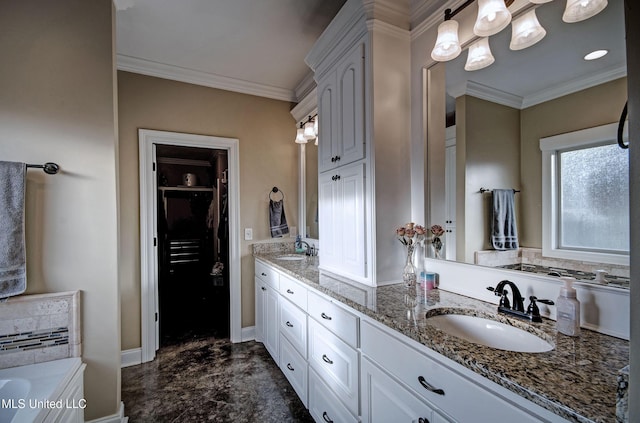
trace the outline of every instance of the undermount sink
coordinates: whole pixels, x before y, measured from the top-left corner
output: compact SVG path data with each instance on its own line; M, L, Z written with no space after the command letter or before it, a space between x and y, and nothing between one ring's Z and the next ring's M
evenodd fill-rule
M427 323L449 334L474 343L497 349L518 352L540 353L552 350L555 346L534 334L513 326L482 317L458 314L440 314L426 319Z
M276 257L277 260L294 261L304 260L305 258L305 256L299 255L284 255Z

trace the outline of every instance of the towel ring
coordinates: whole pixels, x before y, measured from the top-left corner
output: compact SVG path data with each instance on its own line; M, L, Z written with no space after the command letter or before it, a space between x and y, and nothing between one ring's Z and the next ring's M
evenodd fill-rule
M272 201L281 201L284 199L284 195L283 191L279 190L277 187L273 187L269 194L269 199ZM282 198L279 200L275 200L272 198L272 194L277 193L279 192L281 194Z

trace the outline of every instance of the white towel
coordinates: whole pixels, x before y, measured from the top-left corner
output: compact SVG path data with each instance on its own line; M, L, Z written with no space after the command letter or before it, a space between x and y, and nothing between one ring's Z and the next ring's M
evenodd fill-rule
M22 163L0 161L0 298L22 294L26 289L26 258L24 213L26 180L25 182L26 165Z
M493 197L493 208L492 225L491 242L495 250L513 250L519 248L518 236L515 212L515 208L514 193L513 189L494 189L492 193Z

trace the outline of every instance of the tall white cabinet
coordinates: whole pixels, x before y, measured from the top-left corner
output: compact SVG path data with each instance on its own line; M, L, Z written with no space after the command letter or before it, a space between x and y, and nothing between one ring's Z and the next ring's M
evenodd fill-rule
M445 151L445 259L456 261L456 170L456 125L446 128Z
M362 0L348 0L327 30L323 33L307 56L306 61L313 71L317 86L319 127L319 234L322 244L319 269L369 285L401 282L403 251L395 236L395 229L410 221L410 178L409 159L410 153L409 130L410 102L410 36L407 30L397 26L403 11L400 6L391 17L378 10L374 16L373 9L364 6Z

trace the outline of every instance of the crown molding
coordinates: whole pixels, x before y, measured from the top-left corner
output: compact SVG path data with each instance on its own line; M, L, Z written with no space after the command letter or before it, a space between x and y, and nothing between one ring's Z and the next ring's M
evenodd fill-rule
M296 85L295 91L296 101L300 102L307 96L316 88L316 83L314 77L314 73L310 70L301 81Z
M308 116L316 114L317 110L317 91L314 87L305 97L301 99L298 103L290 112L293 117L296 121L296 125L300 122L307 119Z
M523 102L523 98L519 96L506 92L472 81L469 81L447 92L456 99L462 95L470 95L474 97L511 107L521 109Z
M410 34L409 30L403 29L399 27L389 23L375 19L370 20L366 21L368 31L376 32L384 34L398 38L405 41L410 41Z
M189 69L119 54L117 56L117 69L130 72L151 76L188 83L252 95L290 102L295 102L296 98L295 94L292 90L264 85L218 75L206 72Z
M585 77L577 78L535 93L524 98L522 108L526 108L576 92L586 89L627 76L627 70L626 65L621 65L604 71L596 75L592 75Z
M395 0L362 0L365 15L368 20L373 19L379 20L400 28L407 30L409 30L410 26L409 18L410 14L409 2L406 0L401 1Z

